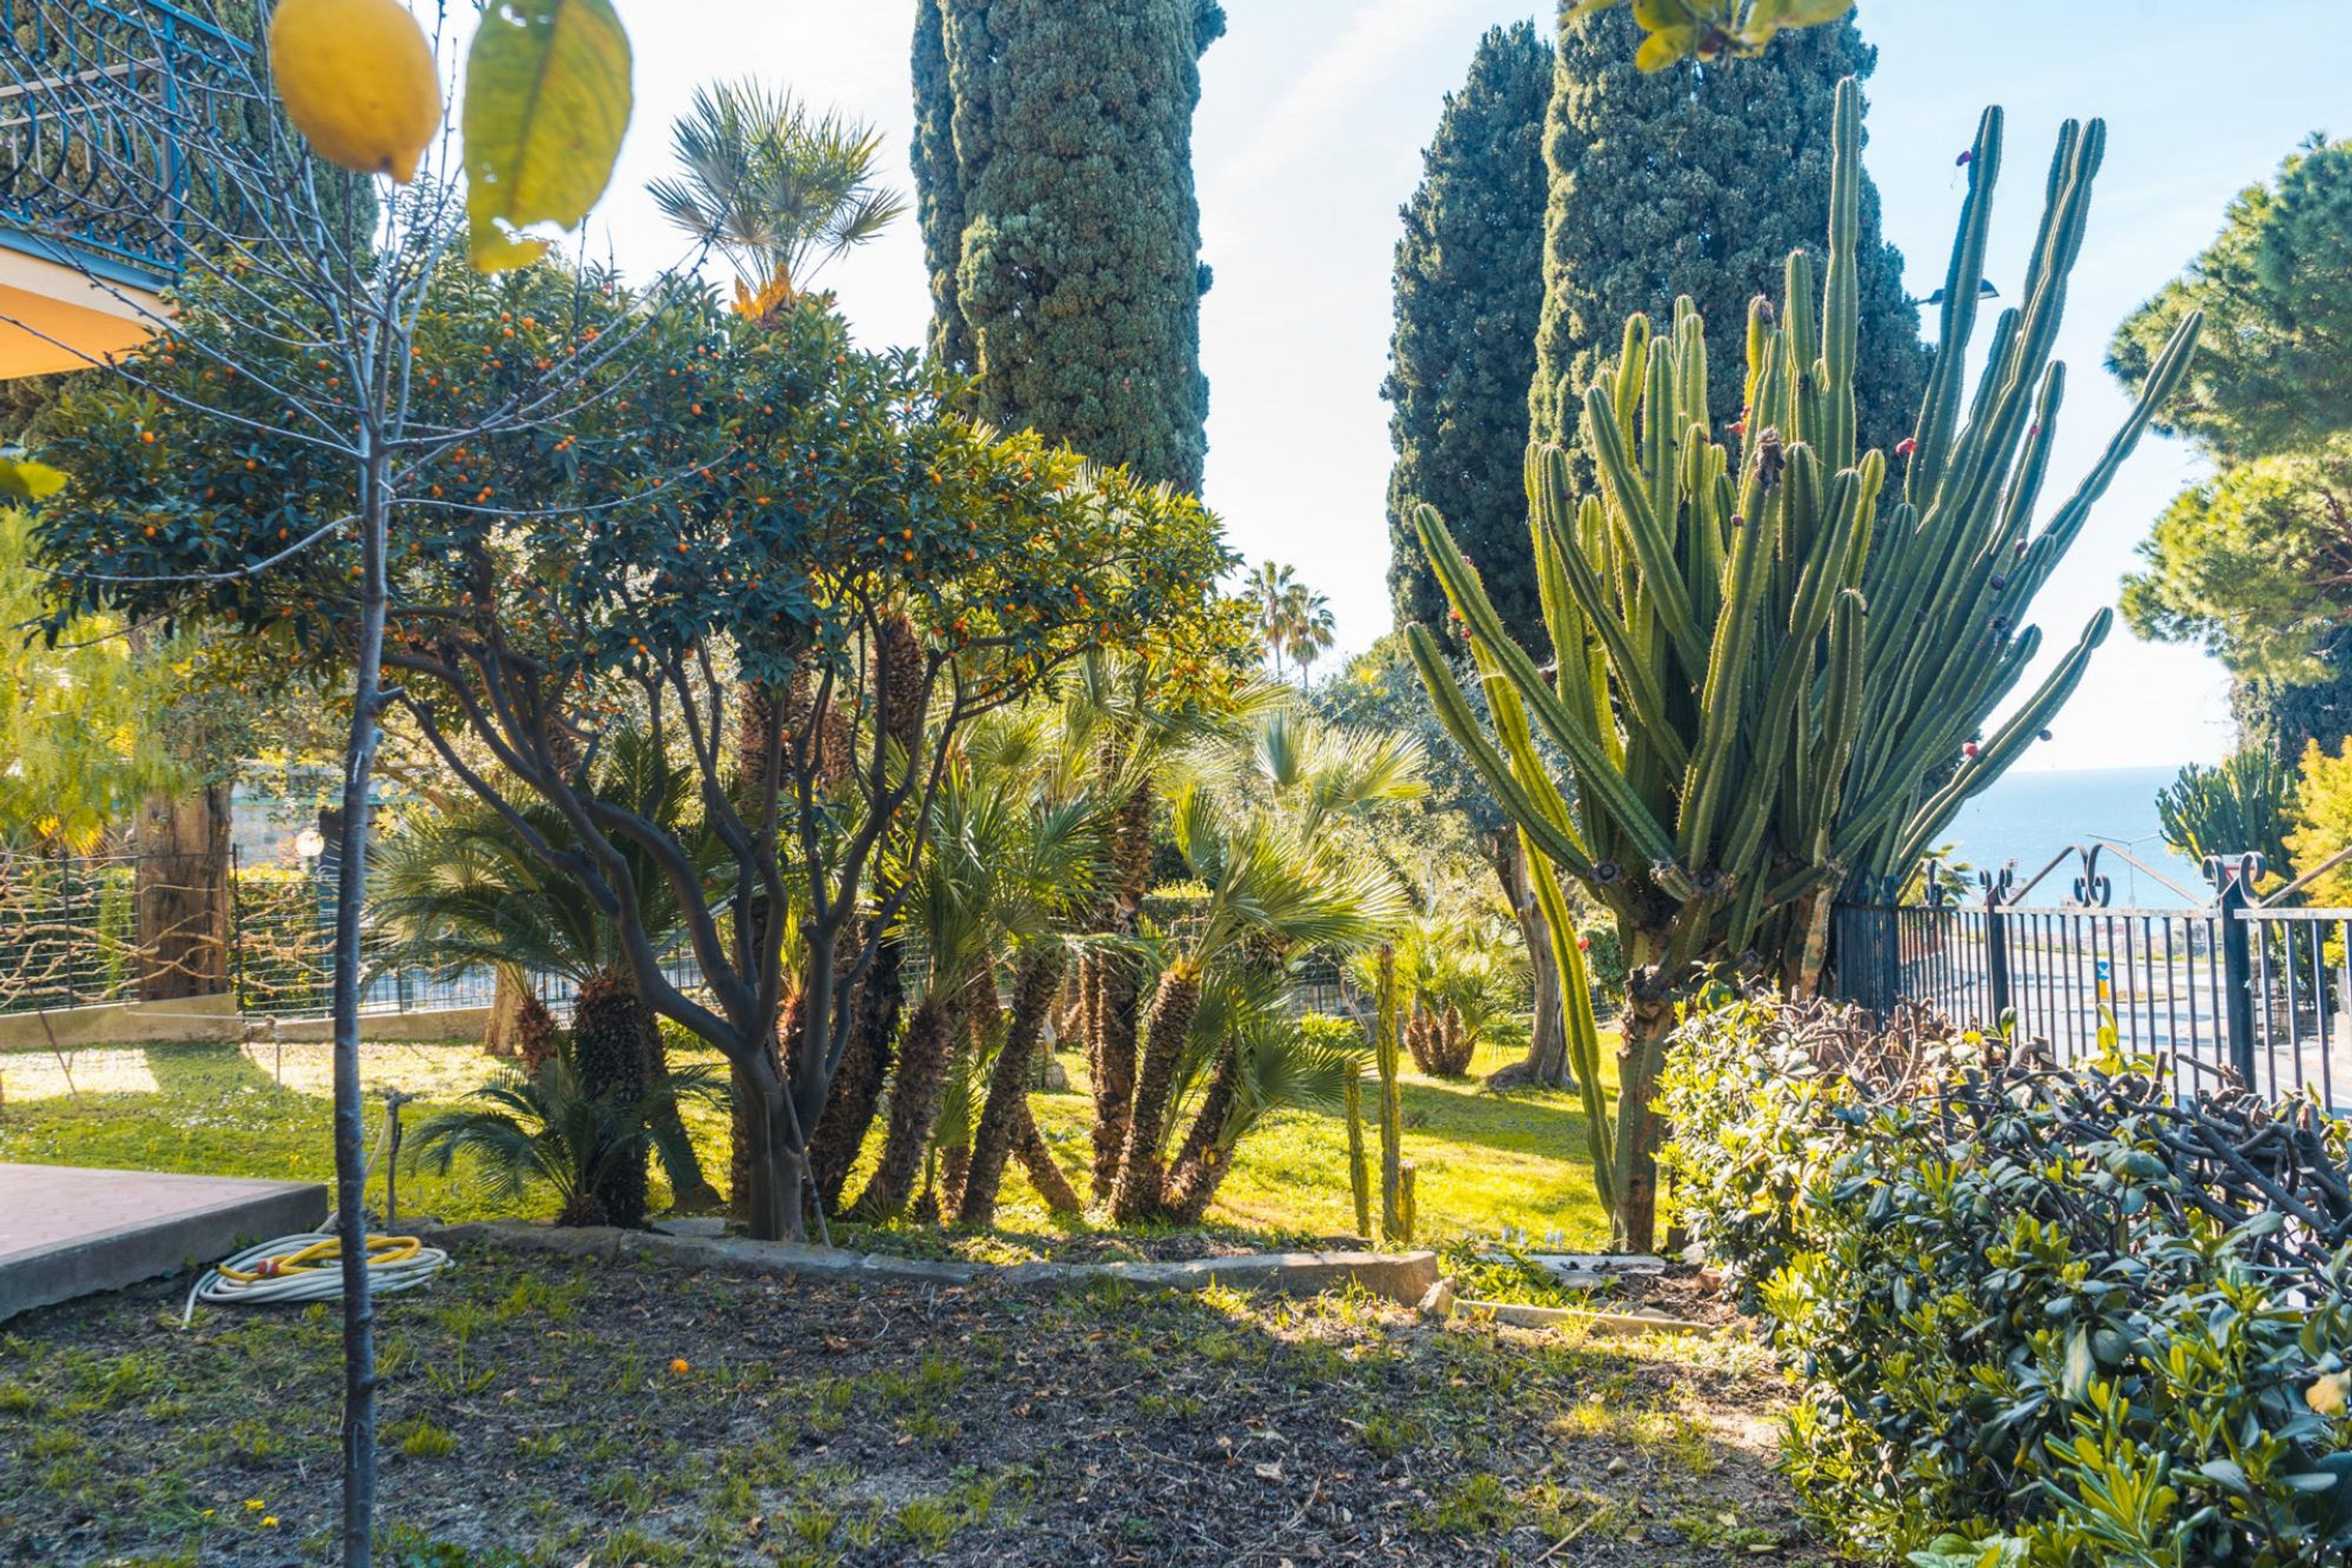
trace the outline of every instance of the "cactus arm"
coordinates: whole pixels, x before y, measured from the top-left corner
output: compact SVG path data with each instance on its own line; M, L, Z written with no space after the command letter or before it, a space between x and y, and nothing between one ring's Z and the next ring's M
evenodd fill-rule
M1597 786L1607 810L1637 842L1643 838L1642 827L1624 819L1620 805L1647 820L1649 813L1609 761L1592 731L1577 723L1533 661L1504 628L1476 574L1462 557L1451 535L1433 508L1422 507L1418 517L1426 554L1442 587L1481 649L1497 660L1517 695L1576 765L1580 775Z
M1894 864L1906 867L1923 854L1967 801L1999 779L2031 746L2054 713L2071 697L2086 672L2091 658L2111 631L2115 613L2103 607L2087 626L2080 640L2035 693L1980 750L1979 756L1913 814L1900 842Z
M1820 388L1824 416L1820 427L1808 426L1807 436L1834 470L1853 465L1857 445L1854 377L1858 353L1859 286L1856 256L1860 229L1862 96L1858 81L1848 77L1836 89L1832 141L1832 180Z
M1580 881L1593 881L1593 866L1583 846L1544 814L1519 788L1513 770L1484 735L1458 684L1425 627L1417 625L1408 629L1408 643L1441 723L1459 745L1514 823L1538 843L1544 855L1564 867Z
M1626 542L1638 566L1642 585L1664 629L1686 664L1696 668L1704 666L1705 649L1681 573L1673 557L1669 534L1654 511L1646 488L1632 467L1626 449L1603 398L1597 390L1587 397L1587 431L1597 466L1616 506L1617 533Z
M1597 640L1602 645L1626 700L1627 718L1640 728L1641 739L1656 750L1670 768L1679 772L1688 762L1685 742L1668 720L1664 697L1650 664L1636 655L1623 628L1611 611L1601 584L1588 563L1567 542L1555 536L1544 554L1560 573Z
M1991 214L2002 155L2004 116L1996 106L1984 110L1971 152L1958 234L1945 279L1937 340L1939 344L1915 436L1916 446L1906 478L1905 499L1922 515L1941 480L1957 417L1959 391L1966 372L1966 347L1973 335Z
M1583 1102L1585 1128L1599 1198L1604 1212L1614 1213L1614 1131L1601 1078L1601 1053L1598 1026L1592 1012L1589 973L1576 941L1573 915L1550 864L1530 848L1527 856L1531 881L1561 976L1569 1048Z
M2027 577L2027 594L2039 589L2066 548L2070 546L2157 414L2183 384L2193 363L2203 320L2202 311L2191 311L2185 316L2154 363L2129 416L2111 439L2101 458L2044 531L2053 549Z

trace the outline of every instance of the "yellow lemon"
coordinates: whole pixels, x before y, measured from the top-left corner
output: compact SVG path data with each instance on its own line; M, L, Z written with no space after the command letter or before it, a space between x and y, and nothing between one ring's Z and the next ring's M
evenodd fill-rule
M270 47L278 94L294 123L322 157L363 174L388 174L404 184L414 176L419 157L441 129L442 109L437 66L418 21L396 0L283 0L270 26Z

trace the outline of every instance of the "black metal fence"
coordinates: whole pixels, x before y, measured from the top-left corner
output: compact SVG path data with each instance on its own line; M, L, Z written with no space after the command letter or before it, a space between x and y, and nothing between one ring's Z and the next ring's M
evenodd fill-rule
M2352 963L2347 956L2352 909L2304 907L2253 893L2262 870L2258 857L2216 858L2206 866L2214 894L2201 908L2112 908L2098 861L2112 847L2084 849L2074 898L2062 907L2023 907L2021 900L2060 861L2021 889L2011 872L1979 877L1980 896L1967 904L1938 891L1922 905L1842 904L1833 914L1832 987L1840 997L1885 1012L1902 1000L1923 1004L1962 1024L1992 1028L2011 1020L2020 1037L2043 1042L2063 1061L2096 1054L2106 1028L2127 1054L2163 1057L2181 1090L2215 1087L2231 1078L2268 1097L2311 1091L2326 1106L2352 1105Z

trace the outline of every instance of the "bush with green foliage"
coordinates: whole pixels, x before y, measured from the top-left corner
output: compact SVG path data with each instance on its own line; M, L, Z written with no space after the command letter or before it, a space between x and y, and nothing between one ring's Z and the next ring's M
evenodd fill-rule
M1915 1028L1875 1041L1859 1015L1751 1002L1691 1020L1680 1033L1664 1081L1685 1215L1718 1255L1740 1268L1804 1391L1784 1431L1785 1468L1822 1524L1859 1552L1934 1567L2091 1568L2091 1564L2298 1563L2341 1560L2352 1542L2352 1429L2343 1418L2352 1381L2352 1254L2339 1250L2352 1209L2324 1187L2346 1156L2347 1129L2308 1106L2267 1108L2243 1099L2175 1101L2168 1079L2112 1054L2076 1069L2051 1069L1991 1040Z

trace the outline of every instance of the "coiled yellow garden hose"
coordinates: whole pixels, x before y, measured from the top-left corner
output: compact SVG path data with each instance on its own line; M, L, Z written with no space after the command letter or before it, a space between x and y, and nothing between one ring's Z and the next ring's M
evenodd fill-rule
M239 1252L205 1273L191 1291L183 1323L192 1321L194 1306L200 1300L210 1306L249 1305L340 1300L342 1290L341 1240L330 1231L285 1236ZM414 1237L371 1235L366 1239L371 1293L388 1294L416 1287L452 1263L447 1254Z
M336 1300L342 1296L342 1255L334 1215L321 1230L281 1237L238 1252L199 1277L184 1309L183 1327L189 1326L196 1302L217 1306ZM413 1237L369 1234L365 1240L371 1295L389 1294L415 1288L453 1264L448 1254ZM411 1097L395 1091L387 1096L387 1116L375 1149L361 1171L363 1191L369 1170L383 1163L387 1173L387 1212L392 1205L390 1159L396 1159L400 1142L399 1110Z

